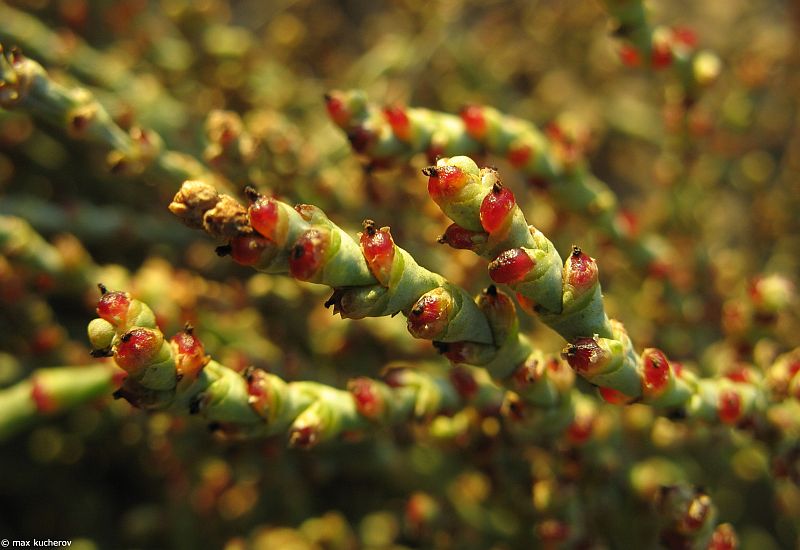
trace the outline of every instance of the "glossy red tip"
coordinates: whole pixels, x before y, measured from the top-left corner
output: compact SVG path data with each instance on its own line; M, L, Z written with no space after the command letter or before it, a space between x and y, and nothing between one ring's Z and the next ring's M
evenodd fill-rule
M531 147L525 143L521 145L512 146L508 151L506 156L511 165L516 168L521 168L528 164L532 156L533 151Z
M743 411L742 408L742 400L741 395L736 391L731 389L727 389L720 392L718 404L718 412L720 420L727 424L735 424L741 419Z
M118 366L130 373L146 365L159 350L162 343L163 339L156 330L140 327L136 327L124 334L117 345L114 356L116 362Z
M598 269L595 260L583 252L577 247L573 247L573 250L568 260L567 269L567 279L569 284L579 290L591 288L597 282L598 276Z
M55 412L59 406L53 397L45 388L38 379L34 376L31 391L31 397L35 405L38 412L45 414Z
M437 289L422 296L412 308L408 315L407 322L408 330L414 337L433 340L443 332L448 323L453 300L446 291Z
M261 195L248 209L248 216L250 223L254 230L264 237L275 242L276 229L279 219L279 208L275 200Z
M523 280L526 276L535 266L535 262L523 248L516 248L505 251L489 264L489 275L494 282L499 283L513 284Z
M96 310L99 316L116 327L125 323L130 300L127 293L116 291L108 292L101 286L102 295L98 302Z
M516 202L513 192L507 188L499 184L495 184L490 192L484 197L479 210L479 215L481 224L485 231L491 234L497 231L509 221Z
M371 220L364 220L364 231L360 235L360 242L361 248L370 269L377 279L384 284L388 283L395 253L395 249L393 239L388 228L377 229Z
M395 136L402 141L409 141L411 136L411 130L410 121L405 109L405 108L398 106L389 106L384 108L383 112L386 119L389 123Z
M340 127L346 127L350 120L351 115L342 98L337 94L327 94L325 97L327 111L331 119Z
M623 64L628 67L638 67L641 63L641 57L637 49L631 45L627 44L623 44L619 49L619 53L620 59Z
M190 379L195 379L198 375L209 359L205 352L203 344L194 334L192 328L188 327L185 330L177 334L171 339L171 343L173 350L178 374Z
M660 42L653 44L651 59L652 64L655 69L663 69L668 67L672 64L673 58L673 53L669 43L665 42Z
M289 259L290 272L292 276L300 280L309 280L322 268L325 257L325 253L330 243L330 235L328 232L313 228L307 230L299 237L291 251Z
M458 167L449 165L426 168L423 173L429 176L428 187L428 191L431 197L437 202L441 199L453 196L465 186L468 180L467 175Z
M269 245L269 241L259 235L249 235L245 236L240 236L233 238L230 242L231 249L230 254L233 260L241 265L252 266L258 263L265 248Z
M725 523L717 526L708 545L707 550L737 550L739 547L739 543L738 538L734 529L730 524Z
M456 367L450 369L449 377L452 384L461 397L468 400L475 396L477 394L479 387L472 373L466 367Z
M594 426L594 417L590 415L577 416L567 430L567 436L570 441L575 444L581 444L587 442L590 438L592 434Z
M487 131L487 124L483 107L475 105L470 105L465 107L461 110L460 115L465 125L467 133L474 139L479 141L485 138Z
M661 350L650 348L643 351L643 371L644 391L649 394L656 394L662 392L668 385L670 378L670 365L668 360L665 355Z
M355 378L348 383L348 389L353 396L358 412L362 415L368 418L376 418L383 412L384 406L383 400L380 395L376 390L374 381L367 378Z
M672 34L675 41L689 48L695 48L698 43L697 33L691 28L682 26L676 26L672 28Z

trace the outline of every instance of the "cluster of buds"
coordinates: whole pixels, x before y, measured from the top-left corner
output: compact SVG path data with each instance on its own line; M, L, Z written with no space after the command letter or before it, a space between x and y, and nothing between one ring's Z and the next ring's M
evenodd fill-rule
M569 124L552 125L548 133L543 132L531 123L505 114L489 106L470 105L462 109L458 116L420 108L394 107L382 109L369 103L361 91L330 92L326 97L328 111L333 121L348 134L356 152L365 158L371 169L398 162L406 162L416 153L426 153L431 163L444 156L474 155L486 152L506 159L533 184L540 187L552 182L551 191L560 204L568 209L597 217L599 230L628 249L637 263L647 266L669 255L665 242L650 235L637 235L623 230L615 220L619 217L617 202L612 190L585 169L581 153L587 138L585 132ZM479 246L481 237L471 232L482 231L480 226L453 228L446 233L447 241L458 247ZM447 181L442 181L443 191L447 191ZM487 222L492 223L490 213Z

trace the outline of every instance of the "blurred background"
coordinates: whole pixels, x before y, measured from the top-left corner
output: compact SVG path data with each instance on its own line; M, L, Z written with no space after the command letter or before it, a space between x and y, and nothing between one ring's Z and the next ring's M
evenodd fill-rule
M151 0L31 0L0 3L0 43L40 62L57 83L88 88L123 130L142 127L159 134L166 148L191 155L240 190L247 182L290 201L316 204L352 233L366 217L392 227L393 238L422 264L476 293L488 283L483 262L467 251L454 251L434 244L448 223L426 195L423 155L383 171L365 172L343 134L328 119L322 94L331 89L363 88L371 99L456 113L467 103L483 103L546 128L556 124L580 132L591 169L615 191L630 224L665 237L678 252L668 276L641 269L593 227L593 219L567 212L543 190L529 185L502 157L485 159L500 169L529 219L564 252L576 243L598 260L609 314L623 321L639 349L654 345L710 376L744 360L762 366L799 342L796 307L753 313L754 287L771 274L796 282L800 264L800 133L797 126L800 91L800 7L773 0L653 1L652 22L694 31L699 45L721 59L720 79L687 105L675 73L624 65L608 14L600 3L556 0L501 1ZM610 548L655 546L649 501L657 483L687 480L709 488L723 520L735 523L744 548L789 548L797 545L800 499L797 484L776 482L766 448L738 432L672 422L641 406L601 409L610 435L579 453L551 440L513 438L495 422L443 419L440 427L410 425L305 452L286 448L285 437L244 443L214 439L200 422L164 413L146 414L109 398L48 420L0 444L0 535L7 538L81 539L72 548L522 548L560 544L550 517L574 528L571 546ZM234 368L257 365L292 380L318 380L343 389L351 376L376 376L391 360L447 368L428 343L410 339L402 318L348 321L333 317L322 305L329 290L253 271L216 256L213 241L182 226L165 208L182 182L171 173L147 169L120 174L109 170L109 151L21 110L0 110L0 234L14 235L20 218L41 236L59 268L0 239L0 387L11 386L37 368L89 363L85 331L97 298L96 282L128 291L152 306L168 336L190 321L214 358ZM219 149L217 110L231 111L252 139L233 155ZM564 341L523 314L526 332L546 351L559 352Z

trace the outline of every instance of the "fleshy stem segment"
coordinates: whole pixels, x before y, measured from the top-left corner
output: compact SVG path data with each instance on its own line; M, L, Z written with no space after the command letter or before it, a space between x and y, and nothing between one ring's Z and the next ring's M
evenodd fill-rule
M106 158L108 169L115 174L134 176L144 174L174 184L195 177L212 178L210 172L194 158L178 152L167 150L162 140L155 132L134 126L127 132L117 125L103 107L87 89L64 86L54 81L40 64L14 49L6 54L0 45L0 107L7 109L20 109L30 114L46 124L62 130L71 138L85 141L102 147L108 151Z
M119 371L112 365L107 363L98 365L55 367L39 369L27 379L0 391L0 441L4 441L31 425L39 418L55 415L79 405L106 397L120 385Z
M378 168L400 162L406 162L416 154L425 153L431 163L441 156L474 155L486 152L506 159L536 186L547 185L560 206L591 217L599 230L629 253L636 263L660 273L672 254L668 243L652 234L639 234L630 220L620 209L615 194L607 185L591 173L581 154L582 145L567 132L554 127L548 136L530 122L504 114L492 107L473 105L465 107L458 116L425 109L396 106L381 108L369 102L361 90L331 92L325 96L330 118L346 133L355 152L365 158L370 168Z
M678 365L671 363L660 350L648 348L638 356L622 324L607 317L602 298L596 261L576 246L564 263L552 243L539 231L528 223L517 205L512 192L503 186L496 171L492 169L480 169L469 157L441 158L436 165L423 171L428 177L428 192L445 214L455 222L439 240L457 248L469 249L490 260L489 273L494 282L507 284L518 293L521 304L570 342L562 354L577 373L601 389L607 401L622 403L638 400L658 406L681 409L685 415L734 425L765 409L767 404L766 392L756 380L747 376L709 379L700 379Z
M252 203L247 209L230 196L221 194L203 182L187 181L175 197L169 209L191 227L201 228L214 237L228 241L219 251L231 255L235 261L269 273L288 274L298 279L325 284L335 289L326 304L343 317L358 318L403 314L408 318L408 329L413 337L432 340L437 349L455 364L483 367L495 381L510 390L506 405L517 419L528 418L534 410L536 423L558 434L567 428L574 417L573 373L559 359L547 357L533 349L527 338L519 332L519 323L512 298L491 285L474 300L463 290L417 264L410 254L395 244L389 230L367 219L357 242L327 218L320 209L309 205L291 206L278 200L247 191Z
M220 364L206 355L202 344L190 326L167 342L155 322L155 316L148 306L124 292L107 290L101 285L102 294L97 306L98 317L89 323L88 336L96 356L111 356L127 377L114 395L142 409L163 409L202 416L214 430L234 437L256 437L288 433L290 445L307 448L347 433L361 432L376 426L387 426L415 419L429 419L438 414L455 411L467 404L483 409L498 409L502 391L492 384L487 375L477 371L471 379L475 391L468 393L460 390L462 383L398 365L386 369L385 382L363 378L353 379L348 391L309 381L288 382L263 370L251 368L238 372Z

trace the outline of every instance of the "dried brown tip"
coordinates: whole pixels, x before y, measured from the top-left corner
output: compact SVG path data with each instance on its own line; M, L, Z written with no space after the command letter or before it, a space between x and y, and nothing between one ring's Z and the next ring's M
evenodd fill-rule
M232 248L230 244L226 244L228 245L222 245L215 248L215 252L219 257L223 257L231 255L232 251Z
M105 295L108 291L107 287L102 283L98 283L97 286L101 294L101 295Z
M263 195L257 191L253 186L248 185L244 189L244 193L247 198L250 202L256 202Z
M576 257L581 255L582 252L581 248L576 245L573 245L572 250L572 256Z
M369 236L373 236L376 232L375 222L373 220L369 219L365 219L362 223L362 225Z
M492 189L492 193L494 194L498 194L502 191L503 187L501 183L497 181L493 184Z
M438 174L437 168L435 166L431 166L422 169L422 173L427 176L432 177L436 177Z
M497 296L498 292L497 287L493 284L491 285L490 285L484 290L484 294L490 296Z

